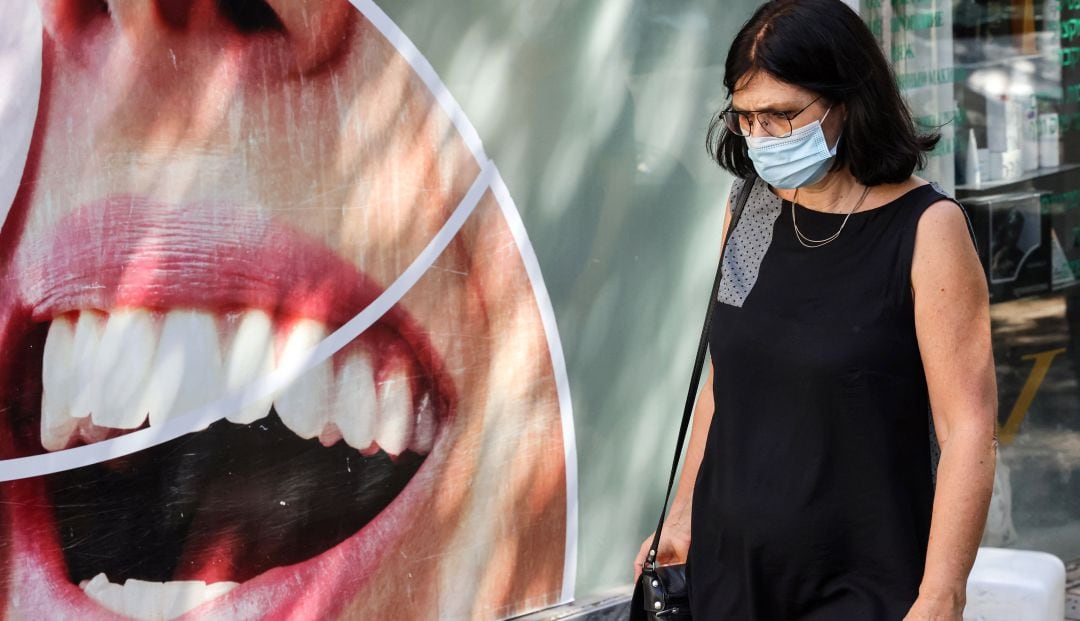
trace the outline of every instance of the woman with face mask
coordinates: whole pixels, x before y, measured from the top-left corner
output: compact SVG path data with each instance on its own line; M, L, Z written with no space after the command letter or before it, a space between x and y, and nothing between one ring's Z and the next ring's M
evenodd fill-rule
M840 0L778 0L761 6L735 37L727 59L725 85L731 100L710 128L707 145L719 165L737 176L730 195L753 183L744 211L724 249L723 276L711 326L709 376L698 402L685 463L657 557L659 565L685 560L693 618L750 621L870 621L961 620L967 579L983 530L992 487L996 452L996 390L990 332L987 287L964 211L937 184L914 175L940 136L917 131L880 47L858 15ZM634 569L639 569L653 538L642 544Z

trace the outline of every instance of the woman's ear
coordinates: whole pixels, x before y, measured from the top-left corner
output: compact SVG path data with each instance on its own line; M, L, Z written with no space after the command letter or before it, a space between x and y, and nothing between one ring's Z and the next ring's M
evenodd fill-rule
M837 102L839 103L834 104L834 110L837 114L836 115L837 121L840 127L845 127L847 120L847 109L846 104L842 102Z
M837 103L834 109L837 114L835 123L835 129L832 131L837 135L842 134L846 129L848 117L848 109L844 103Z

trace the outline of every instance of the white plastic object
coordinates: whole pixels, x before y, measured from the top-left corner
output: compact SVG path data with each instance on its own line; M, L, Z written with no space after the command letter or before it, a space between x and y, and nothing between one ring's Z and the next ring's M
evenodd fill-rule
M1066 568L1060 558L1048 553L1035 551L987 547L980 547L973 567L968 579L966 593L967 601L963 615L963 621L1060 621L1064 620Z
M1022 161L1023 157L1021 149L1011 149L1001 153L1001 170L1002 168L1001 178L1005 180L1015 179L1021 177L1024 169Z
M966 183L970 185L978 185L982 184L981 171L979 164L979 156L977 143L974 128L969 129L967 152L966 165L965 171Z
M989 160L988 167L984 173L986 179L993 180L1002 180L1004 177L1004 152L991 150L989 153Z
M990 174L990 152L988 148L977 148L978 165L980 173L980 181L985 182L990 181L995 179Z
M1039 158L1038 113L1036 96L1032 93L1023 97L1020 101L1022 118L1021 131L1021 166L1023 171L1033 171L1040 167Z
M1039 131L1040 167L1055 167L1060 165L1059 134L1059 115L1051 112L1038 115Z
M1008 97L1004 94L996 96L988 96L986 102L986 117L987 147L992 151L999 153L1011 147L1008 143Z

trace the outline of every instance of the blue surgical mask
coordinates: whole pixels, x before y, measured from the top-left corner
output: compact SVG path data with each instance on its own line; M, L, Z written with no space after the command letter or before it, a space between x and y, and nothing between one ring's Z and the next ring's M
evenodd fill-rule
M751 136L746 137L749 155L759 176L771 186L783 189L792 189L816 183L826 175L836 153L839 137L831 149L828 147L821 123L831 110L831 106L820 121L816 120L793 131L791 135L783 138L768 136L755 137Z

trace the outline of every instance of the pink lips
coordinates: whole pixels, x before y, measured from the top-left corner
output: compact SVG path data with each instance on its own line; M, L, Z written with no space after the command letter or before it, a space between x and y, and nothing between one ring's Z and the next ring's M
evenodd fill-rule
M372 301L382 291L367 276L317 242L275 222L258 210L208 204L185 206L162 204L135 197L114 197L97 204L87 205L64 217L48 240L38 244L23 244L15 258L19 290L35 321L48 320L60 313L88 308L108 309L120 306L159 308L193 307L217 312L237 308L262 308L278 314L304 317L339 325ZM397 328L403 313L396 312L382 320Z
M325 246L255 210L210 204L180 206L157 203L141 198L118 196L79 209L61 219L48 239L22 243L14 259L14 269L0 295L0 335L9 344L12 332L72 310L134 306L156 309L193 308L216 312L260 307L277 317L303 317L322 321L333 328L347 321L383 292L380 286ZM440 437L456 413L457 394L442 360L418 322L396 305L377 324L398 333L433 380L446 405L439 409L439 437L418 471L392 503L357 533L326 552L298 564L272 569L187 614L184 618L318 618L334 614L369 577L365 568L373 568L411 522L417 506L432 493L434 481L449 451ZM6 558L8 588L18 593L26 609L93 618L117 618L84 595L67 577L42 478L11 482L0 489L9 505L7 528L11 536ZM0 435L0 457L28 454L27 438L16 438L9 432ZM11 421L0 419L0 429L12 430ZM0 370L12 368L10 359L0 363Z

